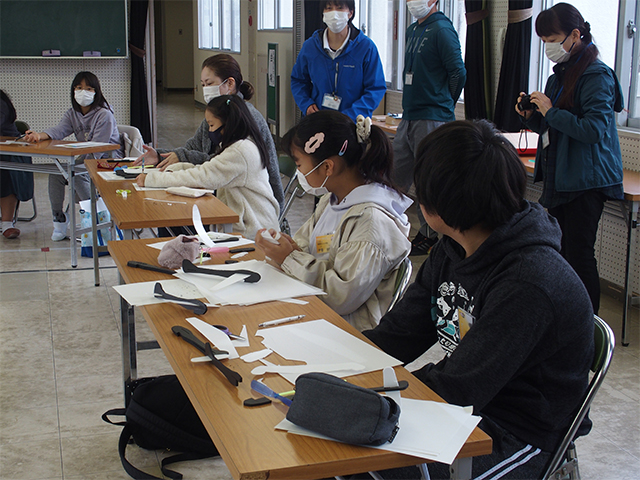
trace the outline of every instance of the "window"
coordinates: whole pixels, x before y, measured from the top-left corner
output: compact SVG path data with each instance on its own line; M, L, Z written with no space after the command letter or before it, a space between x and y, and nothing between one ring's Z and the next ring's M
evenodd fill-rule
M240 52L240 2L233 0L198 0L198 25L199 49L213 49L234 52Z
M263 30L288 29L293 28L293 0L259 0L258 29Z

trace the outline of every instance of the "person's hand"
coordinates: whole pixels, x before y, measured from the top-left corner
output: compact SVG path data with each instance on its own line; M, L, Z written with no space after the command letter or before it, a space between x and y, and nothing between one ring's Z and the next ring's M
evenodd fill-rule
M262 237L262 232L266 231L266 229L260 229L257 233L254 241L258 247L259 247L264 251L265 255L271 259L272 263L279 267L283 263L286 258L294 249L295 242L287 235L281 233L281 238L278 240L279 244L272 243ZM274 229L270 229L269 232L273 238L277 233Z
M307 108L306 115L310 115L311 114L319 111L319 109L316 104L312 104Z
M526 93L524 92L520 92L515 105L514 106L515 109L518 114L519 115L523 117L527 120L530 118L534 111L530 110L521 110L519 109L519 105L522 100L522 97L526 95Z
M145 179L147 174L141 174L137 176L135 180L137 185L140 187L144 187L145 183Z
M51 138L45 133L41 133L31 131L33 130L28 130L25 132L25 136L21 139L23 140L31 143L35 143Z
M144 153L140 156L133 162L132 166L142 165L143 161L146 166L152 166L158 164L161 159L159 155L155 149L146 145L143 145Z
M161 171L165 171L168 166L172 164L178 163L180 161L178 156L173 152L169 152L171 153L160 154L162 160L159 164L158 162L157 168Z
M548 110L553 107L551 100L543 93L538 91L535 91L530 94L531 102L537 105L540 112L545 117Z

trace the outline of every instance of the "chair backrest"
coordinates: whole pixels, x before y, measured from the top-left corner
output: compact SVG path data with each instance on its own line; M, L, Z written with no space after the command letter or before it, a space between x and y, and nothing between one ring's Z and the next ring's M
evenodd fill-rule
M143 154L144 152L143 148L144 142L142 135L137 127L126 125L119 125L117 126L121 139L121 145L123 145L123 152L125 157L137 157Z
M563 463L567 449L573 440L583 420L586 415L595 396L603 381L611 362L615 345L615 337L613 332L607 323L599 317L594 315L594 342L595 346L594 357L591 370L594 374L589 385L579 409L565 436L556 450L543 479L550 479L554 473Z
M280 174L285 176L289 179L287 184L284 189L285 198L289 189L296 177L296 164L290 156L281 153L278 157Z
M412 263L409 257L405 257L405 258L399 266L393 295L392 300L387 310L387 312L391 310L400 299L401 299L409 285L413 267L412 268Z
M284 189L285 205L281 211L278 219L280 228L282 229L286 215L296 197L302 197L305 193L301 186L299 185L296 174L297 166L291 157L285 154L280 154L278 157L280 174L285 176L289 179Z
M20 133L20 134L24 134L26 131L30 129L29 125L25 122L20 120L17 120L14 122L16 127Z

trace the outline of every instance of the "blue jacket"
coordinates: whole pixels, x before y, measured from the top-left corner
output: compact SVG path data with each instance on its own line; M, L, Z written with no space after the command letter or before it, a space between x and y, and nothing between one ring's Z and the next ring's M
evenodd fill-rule
M544 117L537 111L526 124L536 132L543 133L548 127L557 130L555 189L559 192L575 192L617 185L622 183L623 171L619 141L614 112L620 112L623 107L622 90L614 72L600 60L596 60L587 68L578 81L574 97L574 105L570 110L552 107ZM553 101L559 90L558 80L555 74L549 78L544 93ZM538 172L543 152L541 135L538 145L534 178Z
M343 52L333 60L323 48L323 29L316 31L303 45L291 73L291 90L296 103L304 116L310 105L315 104L321 110L324 95L334 93L343 99L338 110L355 120L359 113L368 118L380 103L386 91L386 85L382 65L374 42L357 29L350 27L350 39ZM335 79L336 69L338 74L336 90Z

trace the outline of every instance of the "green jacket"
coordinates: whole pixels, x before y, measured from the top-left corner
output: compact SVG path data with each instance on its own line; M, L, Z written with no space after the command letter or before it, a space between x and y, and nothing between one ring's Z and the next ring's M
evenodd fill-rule
M575 192L617 185L622 183L623 171L619 141L614 112L622 112L623 104L622 91L615 73L600 60L596 60L585 71L578 81L574 97L574 106L569 110L552 107L544 117L537 111L526 123L531 129L541 134L549 128L557 130L555 189L559 192ZM560 88L555 74L549 78L544 93L553 100ZM538 144L534 177L538 172L543 152L541 135Z

